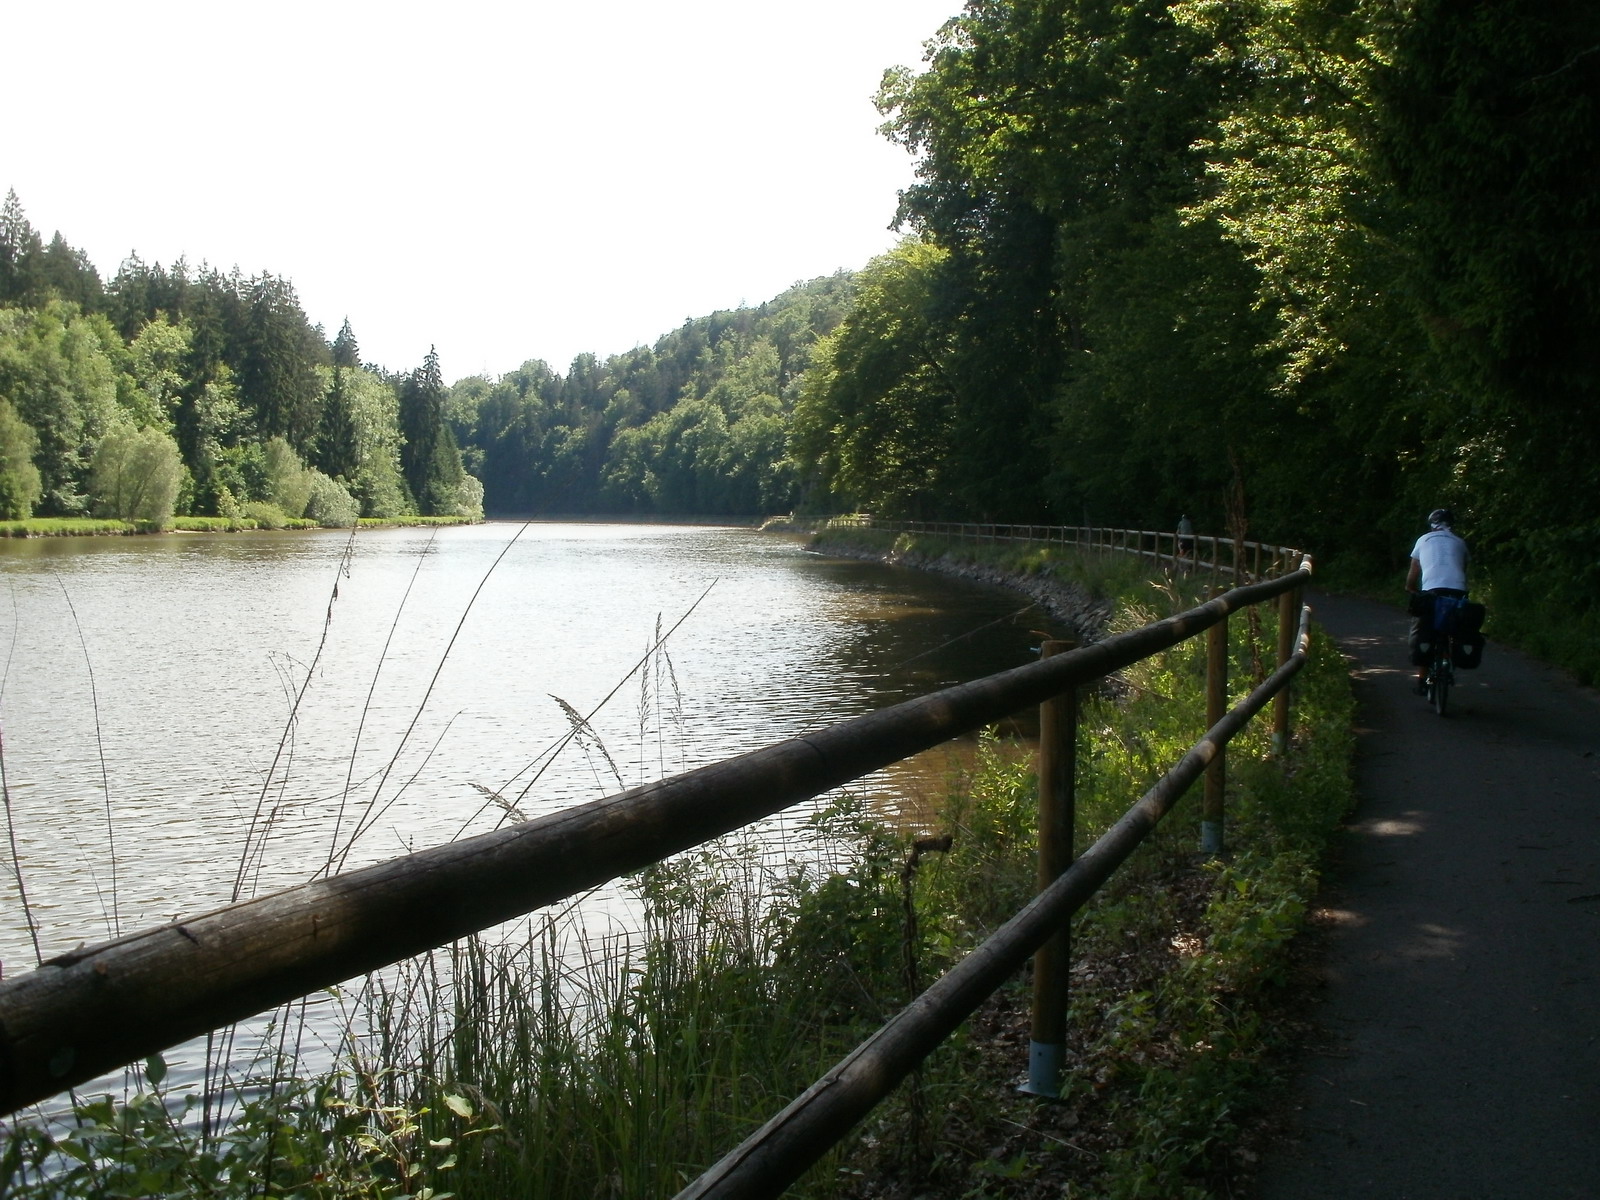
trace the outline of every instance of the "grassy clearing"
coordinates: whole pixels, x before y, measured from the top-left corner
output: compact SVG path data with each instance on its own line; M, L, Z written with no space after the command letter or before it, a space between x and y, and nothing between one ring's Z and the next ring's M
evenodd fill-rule
M30 519L0 521L0 537L43 537L82 536L102 534L121 534L131 532L133 528L127 523L119 520L84 518L28 518Z
M1009 916L1033 891L1036 795L1031 758L1015 745L990 736L928 830L888 829L847 792L811 821L836 860L778 859L752 840L728 839L643 871L630 882L642 919L628 938L594 941L559 917L539 917L506 942L469 939L374 979L346 1001L351 1032L333 1071L311 1077L287 1055L270 1057L231 1096L228 1120L197 1121L208 1100L167 1089L163 1062L152 1060L123 1097L82 1098L66 1126L16 1125L0 1149L0 1195L35 1196L628 1197L671 1195L765 1120ZM1026 979L1017 979L788 1194L799 1197L1203 1197L1243 1168L1241 1130L1261 1097L1278 1037L1267 1016L1315 886L1323 840L1349 804L1350 700L1340 660L1323 644L1298 686L1291 756L1272 760L1259 720L1230 750L1229 854L1199 859L1198 798L1192 796L1076 923L1068 1089L1057 1104L1018 1095L1027 1060ZM1127 671L1116 688L1087 703L1080 728L1079 841L1096 837L1196 738L1202 726L1204 645L1193 642ZM1129 628L1193 603L1181 581L1128 580L1114 558L1081 563L1007 547L1005 560L1105 591L1126 585L1117 622ZM1271 613L1232 620L1233 694L1246 692L1272 654Z

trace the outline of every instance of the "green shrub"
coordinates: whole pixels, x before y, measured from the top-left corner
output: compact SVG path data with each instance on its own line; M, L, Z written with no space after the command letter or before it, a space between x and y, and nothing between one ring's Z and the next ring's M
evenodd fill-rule
M108 431L93 454L90 486L101 514L129 521L140 521L160 529L170 521L185 472L177 445L169 435L154 428L138 429L120 423Z
M311 485L308 499L304 509L304 516L313 520L320 526L349 528L355 524L359 516L359 506L342 484L319 471L313 470L308 473Z
M256 528L271 530L277 530L289 527L291 521L287 513L275 504L263 501L250 501L241 506L241 520Z

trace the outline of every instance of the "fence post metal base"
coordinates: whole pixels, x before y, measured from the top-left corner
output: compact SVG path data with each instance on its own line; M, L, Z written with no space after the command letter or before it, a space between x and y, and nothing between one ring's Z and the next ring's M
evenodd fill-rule
M1223 822L1219 821L1201 820L1201 852L1211 854L1221 854L1224 848L1223 829Z
M1064 1063L1065 1049L1064 1044L1053 1044L1030 1041L1029 1069L1028 1081L1018 1089L1024 1093L1057 1100L1060 1096L1060 1081Z

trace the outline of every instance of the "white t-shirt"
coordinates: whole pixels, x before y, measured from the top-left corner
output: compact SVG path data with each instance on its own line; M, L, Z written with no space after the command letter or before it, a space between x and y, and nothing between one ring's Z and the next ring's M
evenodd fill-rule
M1432 530L1421 536L1414 545L1411 555L1421 565L1420 589L1424 591L1445 588L1464 592L1468 590L1466 569L1468 554L1466 543L1449 529Z

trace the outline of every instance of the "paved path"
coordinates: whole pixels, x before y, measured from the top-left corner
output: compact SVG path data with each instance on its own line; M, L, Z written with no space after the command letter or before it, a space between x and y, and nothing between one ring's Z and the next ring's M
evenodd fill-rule
M1298 1089L1300 1139L1263 1164L1261 1200L1379 1197L1394 1200L1600 1200L1600 696L1490 640L1481 670L1459 673L1449 717L1440 718L1411 691L1400 609L1317 595L1313 612L1351 658L1359 707L1358 802L1325 898L1336 919L1326 964L1326 997L1315 1014L1327 1039L1307 1060Z

